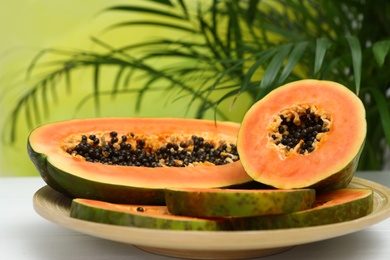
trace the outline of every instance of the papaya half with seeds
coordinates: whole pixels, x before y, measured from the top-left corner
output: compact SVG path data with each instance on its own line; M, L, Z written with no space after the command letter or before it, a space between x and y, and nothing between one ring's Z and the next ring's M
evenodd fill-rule
M228 219L216 218L213 219L197 218L182 216L175 216L169 213L166 206L138 205L132 205L111 203L95 200L77 198L72 200L70 212L70 217L95 222L109 224L142 228L180 230L214 231L231 229Z
M345 188L329 191L325 191L317 195L315 204L311 209L285 214L270 216L263 216L244 218L235 218L231 219L235 230L263 230L276 229L297 228L331 224L348 221L360 218L370 214L373 210L374 201L373 196L373 192L371 189L357 188Z
M227 122L217 122L209 120L159 118L96 118L64 121L45 125L37 128L30 133L27 146L29 155L42 177L49 186L71 197L95 199L110 202L136 204L164 204L164 188L185 186L197 188L226 187L243 184L253 181L246 173L241 165L235 144L239 128L239 124Z
M311 189L280 190L276 189L254 190L216 189L218 188L209 189L205 188L201 189L197 188L167 188L165 191L165 199L168 211L175 215L198 217L232 217L249 216L270 215L283 214L307 209L312 207L316 197L315 190Z
M313 188L317 190L330 190L344 188L349 184L356 170L366 135L366 128L365 109L359 97L344 86L334 82L317 80L302 80L289 83L274 90L251 107L244 116L238 135L237 146L241 162L247 173L256 181L281 189L306 188Z

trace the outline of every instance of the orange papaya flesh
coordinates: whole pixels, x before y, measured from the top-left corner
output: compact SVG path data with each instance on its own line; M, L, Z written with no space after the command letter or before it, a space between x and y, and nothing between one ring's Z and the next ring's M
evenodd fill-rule
M128 139L141 137L148 142L148 148L167 145L168 140L176 139L189 138L193 135L204 138L214 145L223 144L235 144L239 127L236 123L188 119L156 118L98 118L88 119L72 120L50 124L39 127L32 131L28 139L28 153L42 177L51 187L71 197L94 199L120 203L159 204L164 204L164 188L185 186L198 187L226 187L243 184L253 180L247 175L238 159L232 160L228 163L220 165L208 162L193 163L184 167L170 167L164 164L160 167L130 166L90 162L84 157L70 150L80 143L83 135L88 136L92 135L100 136L100 141L111 142L109 135L114 130L118 136L127 135ZM225 150L225 155L230 158L234 156Z
M232 224L235 230L261 230L276 229L299 228L338 223L352 220L360 218L370 214L373 210L374 200L373 192L371 189L357 188L344 188L335 190L320 192L317 196L314 206L309 209L286 214L283 214L271 216L263 216L243 218L231 218Z
M217 218L210 219L181 216L175 216L169 213L166 206L134 205L110 203L102 201L86 199L73 199L72 202L70 212L70 217L95 222L109 224L142 228L180 230L214 231L231 229L229 221L227 219Z
M316 80L302 80L289 83L274 90L251 107L244 116L237 140L237 147L241 162L248 175L257 181L280 189L303 188L314 188L318 190L329 190L343 188L349 184L355 172L365 140L366 132L365 108L358 96L345 87L335 82Z
M312 207L316 197L314 189L279 190L275 189L253 190L218 189L196 188L167 188L165 191L165 199L169 212L175 215L191 216L196 217L230 217L247 216L270 215L282 214L307 209Z

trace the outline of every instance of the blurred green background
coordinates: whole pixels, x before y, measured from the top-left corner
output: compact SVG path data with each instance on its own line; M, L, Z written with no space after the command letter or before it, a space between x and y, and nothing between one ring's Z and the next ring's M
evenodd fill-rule
M0 6L0 126L4 129L8 123L10 110L22 93L27 91L29 82L26 78L26 71L33 58L44 48L60 48L94 50L89 37L98 35L110 39L110 42L127 43L135 43L147 37L155 37L173 32L159 28L141 27L132 30L131 34L124 34L120 31L103 34L102 28L123 18L120 13L100 13L103 9L127 2L118 0L71 0L61 1L39 0L23 0L19 1L1 0ZM72 78L77 85L69 96L65 91L57 93L59 99L55 104L50 106L50 115L42 120L42 124L66 119L102 116L136 116L159 117L194 117L194 111L187 111L184 107L189 103L190 97L177 100L169 93L154 92L146 93L147 97L138 112L135 107L137 95L131 93L117 97L114 101L109 97L102 101L104 105L97 116L92 103L87 101L77 110L75 104L80 102L92 89L92 78L85 70ZM0 143L0 176L34 176L38 174L26 153L26 142L30 129L23 118L19 118L19 123L15 144L8 144L8 135L3 133ZM244 98L236 106L244 109L231 109L227 113L230 120L239 122L248 106ZM110 76L105 75L107 86L112 82ZM204 117L213 118L213 112ZM176 32L178 39L181 33ZM227 109L229 103L225 105Z
M19 93L24 91L25 82L25 73L28 65L33 57L43 48L60 45L70 46L74 48L85 47L90 44L89 40L85 35L92 33L99 27L99 20L93 18L96 11L108 5L107 1L102 0L84 1L71 0L65 1L36 0L32 1L24 0L20 1L2 0L0 4L0 33L1 37L0 50L0 100L1 125L4 129L12 103L17 102L16 98ZM25 147L27 136L30 130L24 125L19 129L17 142L13 145L9 145L3 136L0 145L0 176L13 176L36 175L35 169L28 158ZM64 104L54 107L53 120L59 120L69 117L69 112Z

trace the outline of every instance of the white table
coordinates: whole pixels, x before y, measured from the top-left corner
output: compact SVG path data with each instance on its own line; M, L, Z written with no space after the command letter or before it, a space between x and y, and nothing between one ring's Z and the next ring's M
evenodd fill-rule
M30 177L22 178L0 178L0 260L35 260L63 260L77 259L86 260L91 259L95 260L102 259L114 260L123 259L151 260L156 259L176 259L171 257L161 256L145 252L133 246L110 241L86 235L61 227L46 220L35 213L32 204L32 198L34 193L46 184L38 177ZM314 259L319 260L323 259L384 260L390 260L390 218L377 224L360 231L340 237L304 245L297 246L285 252L275 255L262 258L267 260L294 259ZM358 177L366 178L390 187L390 171L385 172L371 172L357 173Z

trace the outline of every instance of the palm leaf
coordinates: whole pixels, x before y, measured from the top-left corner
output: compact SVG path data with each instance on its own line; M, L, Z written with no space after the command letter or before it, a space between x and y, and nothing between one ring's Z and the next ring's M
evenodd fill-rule
M166 18L171 18L181 20L188 20L183 17L183 16L169 12L165 10L159 9L140 6L121 5L119 6L114 6L103 10L103 12L120 11L126 12L141 13L147 14L155 16L158 16ZM167 5L172 8L172 6L171 2Z
M131 21L118 23L111 26L106 29L106 31L107 31L127 26L137 26L144 25L142 26L161 27L168 28L174 30L180 30L185 31L191 33L197 33L197 31L187 26L183 26L175 23L170 23L166 22L166 23L160 21L156 22L155 22L148 20L144 20L146 21Z
M362 54L361 47L359 41L356 37L352 36L348 36L347 39L351 50L352 60L355 82L355 90L357 95L359 94L360 88L361 79L362 59Z
M271 61L264 73L264 75L261 81L260 85L260 89L267 89L271 88L279 72L280 68L281 68L293 45L294 44L288 44L286 45L282 45ZM261 92L260 90L259 93Z
M261 66L263 66L277 51L276 47L271 49L267 50L257 53L254 57L256 60L247 71L244 76L242 85L239 91L240 92L242 93L246 91L250 88L253 75L257 72L260 72ZM251 57L252 61L253 57Z
M172 0L148 0L148 1L164 5L167 5L169 7L174 6L171 1Z
M114 97L118 94L118 91L120 87L120 83L126 70L126 68L125 66L121 66L118 68L118 72L116 73L115 80L113 84L112 93L111 91L111 96Z
M190 18L189 14L188 9L184 0L178 0L178 3L181 8L185 18L186 19L188 20Z
M280 86L284 83L295 67L301 60L301 58L303 55L309 43L304 41L299 43L295 45L294 49L292 50L280 76L278 81L276 85Z
M384 64L386 56L389 54L390 50L390 40L382 40L384 41L380 41L373 44L373 50L374 56L379 66L382 67Z
M314 76L316 77L318 74L323 64L324 58L327 50L329 46L329 42L328 39L324 38L320 38L316 40L316 49L314 67Z
M390 148L390 130L389 132L390 126L390 117L389 102L386 97L386 96L381 93L376 89L372 88L369 90L375 101L377 105L379 114L381 120L382 126L385 131L384 132L385 139L387 143L387 144Z

